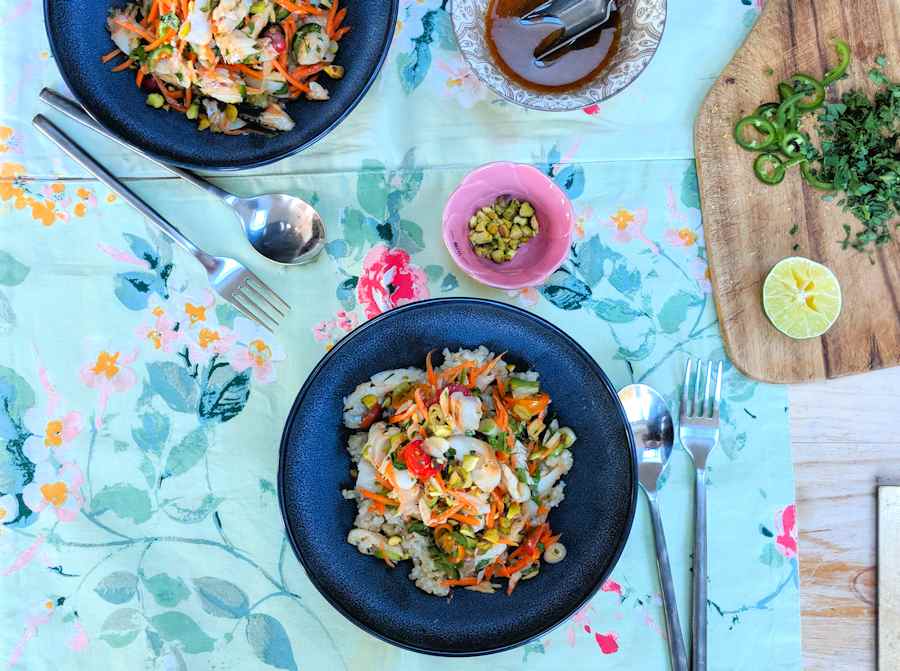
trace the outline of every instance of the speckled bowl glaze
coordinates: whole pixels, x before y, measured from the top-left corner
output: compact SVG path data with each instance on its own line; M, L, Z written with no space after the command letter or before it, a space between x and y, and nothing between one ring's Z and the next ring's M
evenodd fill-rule
M296 100L286 106L288 112L297 123L292 130L269 137L256 134L233 136L197 131L196 125L177 113L163 113L145 104L146 95L134 85L133 73L112 73L112 63L104 64L99 59L113 47L105 23L110 8L126 4L126 0L44 0L45 25L54 59L66 84L93 118L113 134L157 159L184 167L203 170L237 170L260 166L280 160L311 145L332 131L361 101L378 74L388 51L396 25L399 0L370 0L350 3L348 19L353 28L342 41L336 62L346 68L345 78L329 85L332 98L323 102Z
M616 392L600 367L581 346L555 326L522 309L492 301L458 298L417 302L384 313L349 334L328 353L306 380L290 412L282 439L279 475L279 498L291 545L315 587L338 611L366 631L393 644L419 652L449 656L468 656L503 651L536 638L568 619L594 595L620 558L632 525L637 495L637 466L633 439ZM342 425L343 398L375 373L388 369L422 366L428 351L484 345L496 352L507 352L507 359L521 369L536 369L561 422L575 430L574 467L566 477L565 500L549 514L553 531L561 534L568 552L564 562L542 566L538 577L521 582L510 597L503 592L488 595L457 588L449 600L420 591L408 577L411 565L405 561L392 570L375 558L362 555L345 541L356 515L356 503L343 499L340 489L352 487L351 462L346 447L348 432Z
M532 165L499 162L485 165L469 173L449 198L444 210L442 226L443 240L451 256L459 267L474 279L487 285L504 289L518 289L540 285L562 264L569 252L574 221L574 213L570 200L555 183ZM504 195L527 200L534 206L540 226L539 234L522 247L510 262L498 264L477 255L468 239L468 221L479 208L493 204L497 198Z
M640 75L654 56L662 38L667 12L667 0L623 0L619 3L622 25L620 47L607 68L580 88L562 93L542 93L530 90L507 78L495 64L487 45L485 34L485 17L490 0L452 0L452 19L460 50L477 76L498 95L518 105L544 111L564 111L580 109L609 98L622 91Z

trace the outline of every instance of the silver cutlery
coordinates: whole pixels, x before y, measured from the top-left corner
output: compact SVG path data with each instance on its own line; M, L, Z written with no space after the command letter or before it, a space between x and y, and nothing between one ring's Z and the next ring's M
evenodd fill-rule
M666 468L674 445L674 431L672 418L666 403L660 394L647 385L634 384L624 387L619 393L636 443L640 485L648 500L655 540L657 565L662 591L669 650L673 671L688 671L688 659L678 613L670 562L657 499L658 482Z
M301 198L284 194L268 194L245 198L239 197L212 184L194 173L158 160L111 134L98 123L76 102L48 88L44 88L38 96L42 101L78 122L218 198L231 207L238 217L248 240L256 251L271 261L284 265L302 265L315 259L324 248L326 237L324 224L318 212L308 203Z
M530 23L552 21L561 25L563 32L554 42L535 55L536 62L543 64L552 56L573 43L581 37L598 28L608 21L617 7L615 0L547 0L521 17L522 21Z
M706 508L707 460L710 453L718 444L720 435L719 424L719 412L723 371L723 362L707 362L704 372L703 360L697 359L695 372L693 359L686 364L680 412L679 435L681 443L691 456L696 470L695 517L695 543L693 557L692 622L692 671L707 671L707 517Z
M103 183L146 217L174 241L195 257L206 270L213 289L241 313L271 331L275 328L290 309L289 305L261 280L239 262L229 257L218 257L210 255L200 249L94 159L82 148L45 117L39 114L32 119L34 126Z

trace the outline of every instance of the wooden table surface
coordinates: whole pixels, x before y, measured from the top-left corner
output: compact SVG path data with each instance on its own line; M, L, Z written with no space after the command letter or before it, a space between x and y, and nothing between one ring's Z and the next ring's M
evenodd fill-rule
M791 431L796 478L800 544L801 598L804 669L816 671L867 671L875 669L876 612L876 478L900 480L900 433L897 428L900 411L900 367L816 384L792 386L790 392Z

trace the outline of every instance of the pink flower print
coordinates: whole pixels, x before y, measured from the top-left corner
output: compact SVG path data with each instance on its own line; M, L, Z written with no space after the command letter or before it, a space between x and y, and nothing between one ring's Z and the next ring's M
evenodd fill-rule
M83 652L89 645L89 638L86 631L79 621L76 620L73 627L73 634L67 641L67 646L72 650L76 652Z
M150 265L146 259L141 259L135 256L132 252L124 250L101 243L97 243L98 249L105 254L118 261L139 267L145 269L149 269Z
M338 328L348 333L354 329L358 324L358 319L356 314L341 310L336 315L337 318L335 323Z
M63 415L52 414L42 411L35 407L29 410L25 416L25 424L33 434L26 439L23 450L29 460L36 464L44 462L53 454L59 455L63 451L71 446L72 441L79 435L83 428L83 422L81 414L73 411Z
M609 579L603 583L601 587L601 591L606 592L611 592L617 594L621 598L623 593L622 592L622 588L620 584L613 580Z
M208 324L191 333L188 343L189 356L192 362L201 365L205 364L215 355L226 355L236 342L236 337L232 331L226 327L212 324Z
M313 326L313 336L317 342L324 342L330 340L332 329L336 327L335 322L327 321L322 321Z
M601 106L595 103L583 108L584 113L590 116L598 116L601 110Z
M421 268L411 263L409 254L400 248L390 249L383 243L372 248L364 259L362 274L357 285L357 297L365 312L367 318L372 318L395 307L429 297L426 274Z
M449 55L450 60L438 60L435 68L444 75L432 79L441 86L441 91L444 96L454 98L464 109L470 109L480 102L488 99L488 93L486 88L470 68L465 60L459 53Z
M689 227L683 227L678 229L667 229L664 234L667 244L676 247L690 247L695 244L698 238L697 233Z
M633 211L621 208L604 222L613 232L613 240L622 243L628 243L635 239L643 242L655 253L659 253L656 245L645 236L644 229L648 222L648 212L646 208L639 208Z
M153 321L139 327L136 331L137 336L143 341L148 341L154 349L166 352L171 352L183 333L178 330L178 325L166 315L162 307L156 307L150 312L156 316Z
M689 271L691 275L697 282L700 289L707 294L711 294L712 290L711 283L711 274L707 262L699 257L695 257L689 264Z
M9 655L7 662L7 668L11 669L19 664L24 653L28 643L37 636L40 627L50 622L54 612L55 604L53 600L47 599L40 608L31 610L28 614L25 619L24 631Z
M175 307L177 312L175 318L180 322L183 329L198 328L207 325L215 319L215 296L211 290L205 289L201 296L182 295L172 296L172 303Z
M255 380L263 384L275 381L276 377L274 363L284 359L285 355L283 350L270 333L261 326L241 317L237 317L234 325L235 339L235 345L227 354L230 365L239 372L250 369Z
M594 220L594 210L592 206L587 206L579 211L576 216L574 228L575 237L580 240L584 239L586 227Z
M535 288L530 287L526 288L507 291L508 296L516 299L516 302L525 307L534 307L540 300L540 292Z
M65 463L58 470L48 462L43 462L36 467L33 481L23 488L22 495L25 504L32 510L39 513L48 507L52 507L56 514L57 518L60 522L70 522L74 520L83 503L80 490L84 480L82 473L78 466L73 463Z
M94 423L98 429L102 426L102 418L111 394L126 391L136 383L137 377L135 372L128 366L137 359L137 352L127 355L122 355L120 351L111 352L104 350L97 355L96 360L85 365L80 372L82 380L87 386L98 390L98 413Z
M610 632L605 634L597 633L595 635L595 640L601 651L605 655L616 653L619 649L617 634Z
M798 542L797 544L798 533L796 523L796 508L795 504L791 504L776 514L776 527L777 533L775 539L776 548L781 555L788 559L795 558L798 554Z

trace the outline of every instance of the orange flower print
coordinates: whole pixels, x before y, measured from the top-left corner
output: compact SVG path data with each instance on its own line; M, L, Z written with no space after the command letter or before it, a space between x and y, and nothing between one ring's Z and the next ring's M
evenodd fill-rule
M51 185L51 189L54 194L62 194L65 190L65 185L61 183L54 183Z
M0 153L4 153L8 152L10 147L7 141L11 139L13 134L12 128L4 126L0 126Z
M24 165L13 163L3 163L0 167L0 197L3 201L14 200L14 205L16 209L23 209L26 204L26 199L24 189L15 182L25 171Z
M87 207L84 202L79 202L74 206L73 213L78 217L84 217L87 212Z
M79 187L76 192L77 196L83 200L87 200L91 198L93 194L90 190L83 187Z
M30 197L27 202L30 205L33 219L40 222L47 227L52 226L58 218L61 218L60 213L55 211L55 202L47 200L42 202Z
M683 247L689 247L695 244L698 238L697 233L692 229L687 227L683 227L678 229L668 229L665 233L665 238L668 244L672 246Z
M605 221L606 226L612 229L613 239L620 243L627 243L636 239L645 243L654 253L658 252L657 245L647 238L644 229L648 222L648 210L644 208L638 208L633 211L621 208Z
M81 380L89 387L96 389L99 395L98 400L98 410L95 420L95 424L99 430L102 425L102 418L111 394L125 391L132 387L137 381L137 375L129 365L137 359L137 352L125 356L119 351L112 351L102 350L97 354L96 359L87 363L80 371Z

